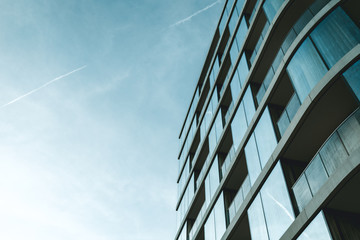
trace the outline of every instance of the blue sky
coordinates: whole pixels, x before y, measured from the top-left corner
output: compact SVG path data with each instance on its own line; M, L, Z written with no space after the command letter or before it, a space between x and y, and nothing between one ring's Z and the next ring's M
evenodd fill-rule
M0 5L0 157L0 239L8 240L77 239L97 240L130 239L174 239L176 220L175 214L178 142L177 137L219 17L223 1L206 0L1 0Z

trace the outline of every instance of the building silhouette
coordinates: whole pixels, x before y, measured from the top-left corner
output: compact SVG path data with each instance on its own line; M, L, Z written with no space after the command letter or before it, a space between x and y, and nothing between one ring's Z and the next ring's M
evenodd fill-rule
M192 98L180 134L179 170L178 174L177 231L175 239L186 240L253 239L257 240L298 239L360 239L360 30L360 0L227 0L225 4Z

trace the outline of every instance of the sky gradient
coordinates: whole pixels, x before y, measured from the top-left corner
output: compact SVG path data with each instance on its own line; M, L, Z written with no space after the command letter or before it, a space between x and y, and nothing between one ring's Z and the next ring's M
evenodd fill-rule
M0 240L58 240L101 239L108 240L173 239L176 229L176 218L175 213L178 142L177 137L202 67L223 5L223 1L207 0L75 0L1 0L0 5L0 71L1 75L0 104Z

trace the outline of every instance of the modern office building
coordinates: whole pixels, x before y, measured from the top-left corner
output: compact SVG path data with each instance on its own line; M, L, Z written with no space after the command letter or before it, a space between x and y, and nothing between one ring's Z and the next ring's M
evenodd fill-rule
M264 240L313 239L317 240L338 239L360 239L360 32L360 0L227 0L223 10L189 106L180 134L179 170L178 175L177 232L174 240L192 240L247 239Z

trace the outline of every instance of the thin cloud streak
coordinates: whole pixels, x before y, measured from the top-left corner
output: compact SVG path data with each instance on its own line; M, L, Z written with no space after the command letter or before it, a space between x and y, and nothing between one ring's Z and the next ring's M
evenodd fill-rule
M220 1L222 0L217 0L217 1L196 12L188 17L178 21L175 23L169 26L170 28L186 22L190 20L195 16L207 10L212 7L218 3L222 2Z
M39 87L34 89L23 95L18 97L11 101L0 106L0 109L5 107L22 99L34 93L51 84L70 75L83 69L87 67L87 65L85 65L81 67L71 71L67 73L55 78L51 80Z

